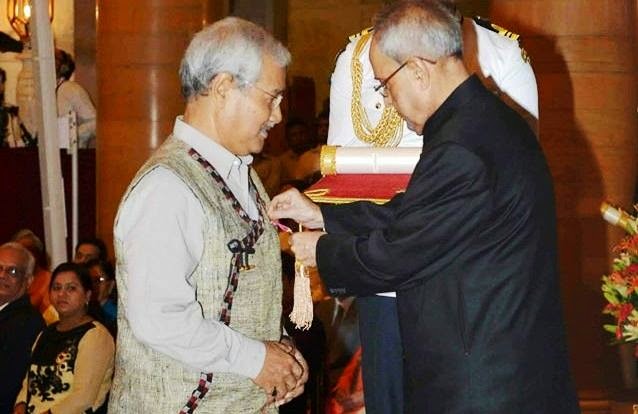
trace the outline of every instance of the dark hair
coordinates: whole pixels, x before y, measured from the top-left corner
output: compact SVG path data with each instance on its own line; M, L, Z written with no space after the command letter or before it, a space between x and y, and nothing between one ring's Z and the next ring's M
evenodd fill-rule
M75 273L77 277L85 291L93 291L92 281L88 268L83 265L71 262L67 262L61 264L56 267L52 273L49 289L50 290L56 278L60 273L69 272Z
M6 81L6 71L4 69L0 68L0 81L1 83L5 83Z
M75 64L73 59L70 54L65 51L61 49L55 49L55 56L56 78L64 78L65 80L69 80L75 69Z
M115 280L115 274L113 265L107 260L93 259L86 263L85 267L90 270L91 268L96 266L100 268L105 277L109 280Z
M95 246L99 251L98 259L105 261L107 260L107 250L106 245L103 240L96 237L90 237L86 238L80 239L75 248L74 252L78 253L77 252L78 248L82 245L86 244Z

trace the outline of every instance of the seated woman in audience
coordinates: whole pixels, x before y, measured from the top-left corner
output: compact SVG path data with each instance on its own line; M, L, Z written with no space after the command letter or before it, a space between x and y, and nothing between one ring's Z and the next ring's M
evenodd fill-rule
M86 266L89 270L93 285L92 299L91 300L99 309L101 317L100 321L104 323L109 330L114 334L117 314L117 306L115 284L115 274L113 266L106 260L95 259L86 263Z
M59 314L59 322L52 324L41 333L34 344L29 368L14 409L14 414L33 413L37 414L62 412L72 414L77 413L96 412L103 404L110 388L114 361L114 342L108 330L88 313L88 304L91 298L92 282L88 271L84 266L71 263L63 263L56 268L51 276L50 293L50 301Z

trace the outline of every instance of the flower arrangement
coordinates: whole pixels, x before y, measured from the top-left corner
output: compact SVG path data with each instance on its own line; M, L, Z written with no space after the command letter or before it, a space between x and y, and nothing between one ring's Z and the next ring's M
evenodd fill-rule
M604 202L600 209L604 218L610 223L624 228L628 235L617 244L612 250L619 255L613 260L612 272L602 277L602 292L608 303L602 313L613 316L616 324L605 324L603 328L613 334L616 343L627 343L638 342L638 219L619 209Z

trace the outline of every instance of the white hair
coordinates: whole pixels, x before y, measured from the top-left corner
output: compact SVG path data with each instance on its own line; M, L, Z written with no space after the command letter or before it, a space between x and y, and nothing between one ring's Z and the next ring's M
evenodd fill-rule
M15 250L21 254L22 258L21 263L18 264L22 269L27 277L32 276L34 272L35 268L35 259L29 250L19 243L15 242L8 242L0 245L0 250L9 249Z
M382 53L398 62L402 62L411 57L421 57L434 60L449 56L462 57L462 36L460 22L448 6L434 0L416 0L412 1L399 1L391 3L378 14L375 19L375 37L378 43L379 49Z
M242 87L257 81L261 75L262 59L265 54L270 55L279 66L286 67L290 63L291 57L289 52L284 46L262 27L243 19L235 17L227 17L203 29L194 36L186 51L181 63L180 72L182 95L188 100L206 91L211 80L220 73L228 73L234 76Z

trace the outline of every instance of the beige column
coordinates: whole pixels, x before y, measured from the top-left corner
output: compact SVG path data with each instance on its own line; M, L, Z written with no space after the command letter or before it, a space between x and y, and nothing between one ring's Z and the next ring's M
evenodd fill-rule
M120 199L130 180L143 162L171 131L174 119L183 109L178 72L181 57L193 34L200 30L205 24L227 14L229 1L195 0L98 0L97 5L97 59L98 101L97 178L97 234L111 246L113 221Z
M579 389L606 388L618 385L616 378L620 379L615 348L608 346L609 336L602 330L603 318L601 312L604 302L600 290L600 277L610 269L610 246L623 234L602 221L598 210L601 200L608 199L624 207L631 207L635 187L638 147L636 39L636 0L492 0L490 10L490 18L501 25L520 32L536 73L540 98L540 139L554 177L558 214L561 280L573 372Z

